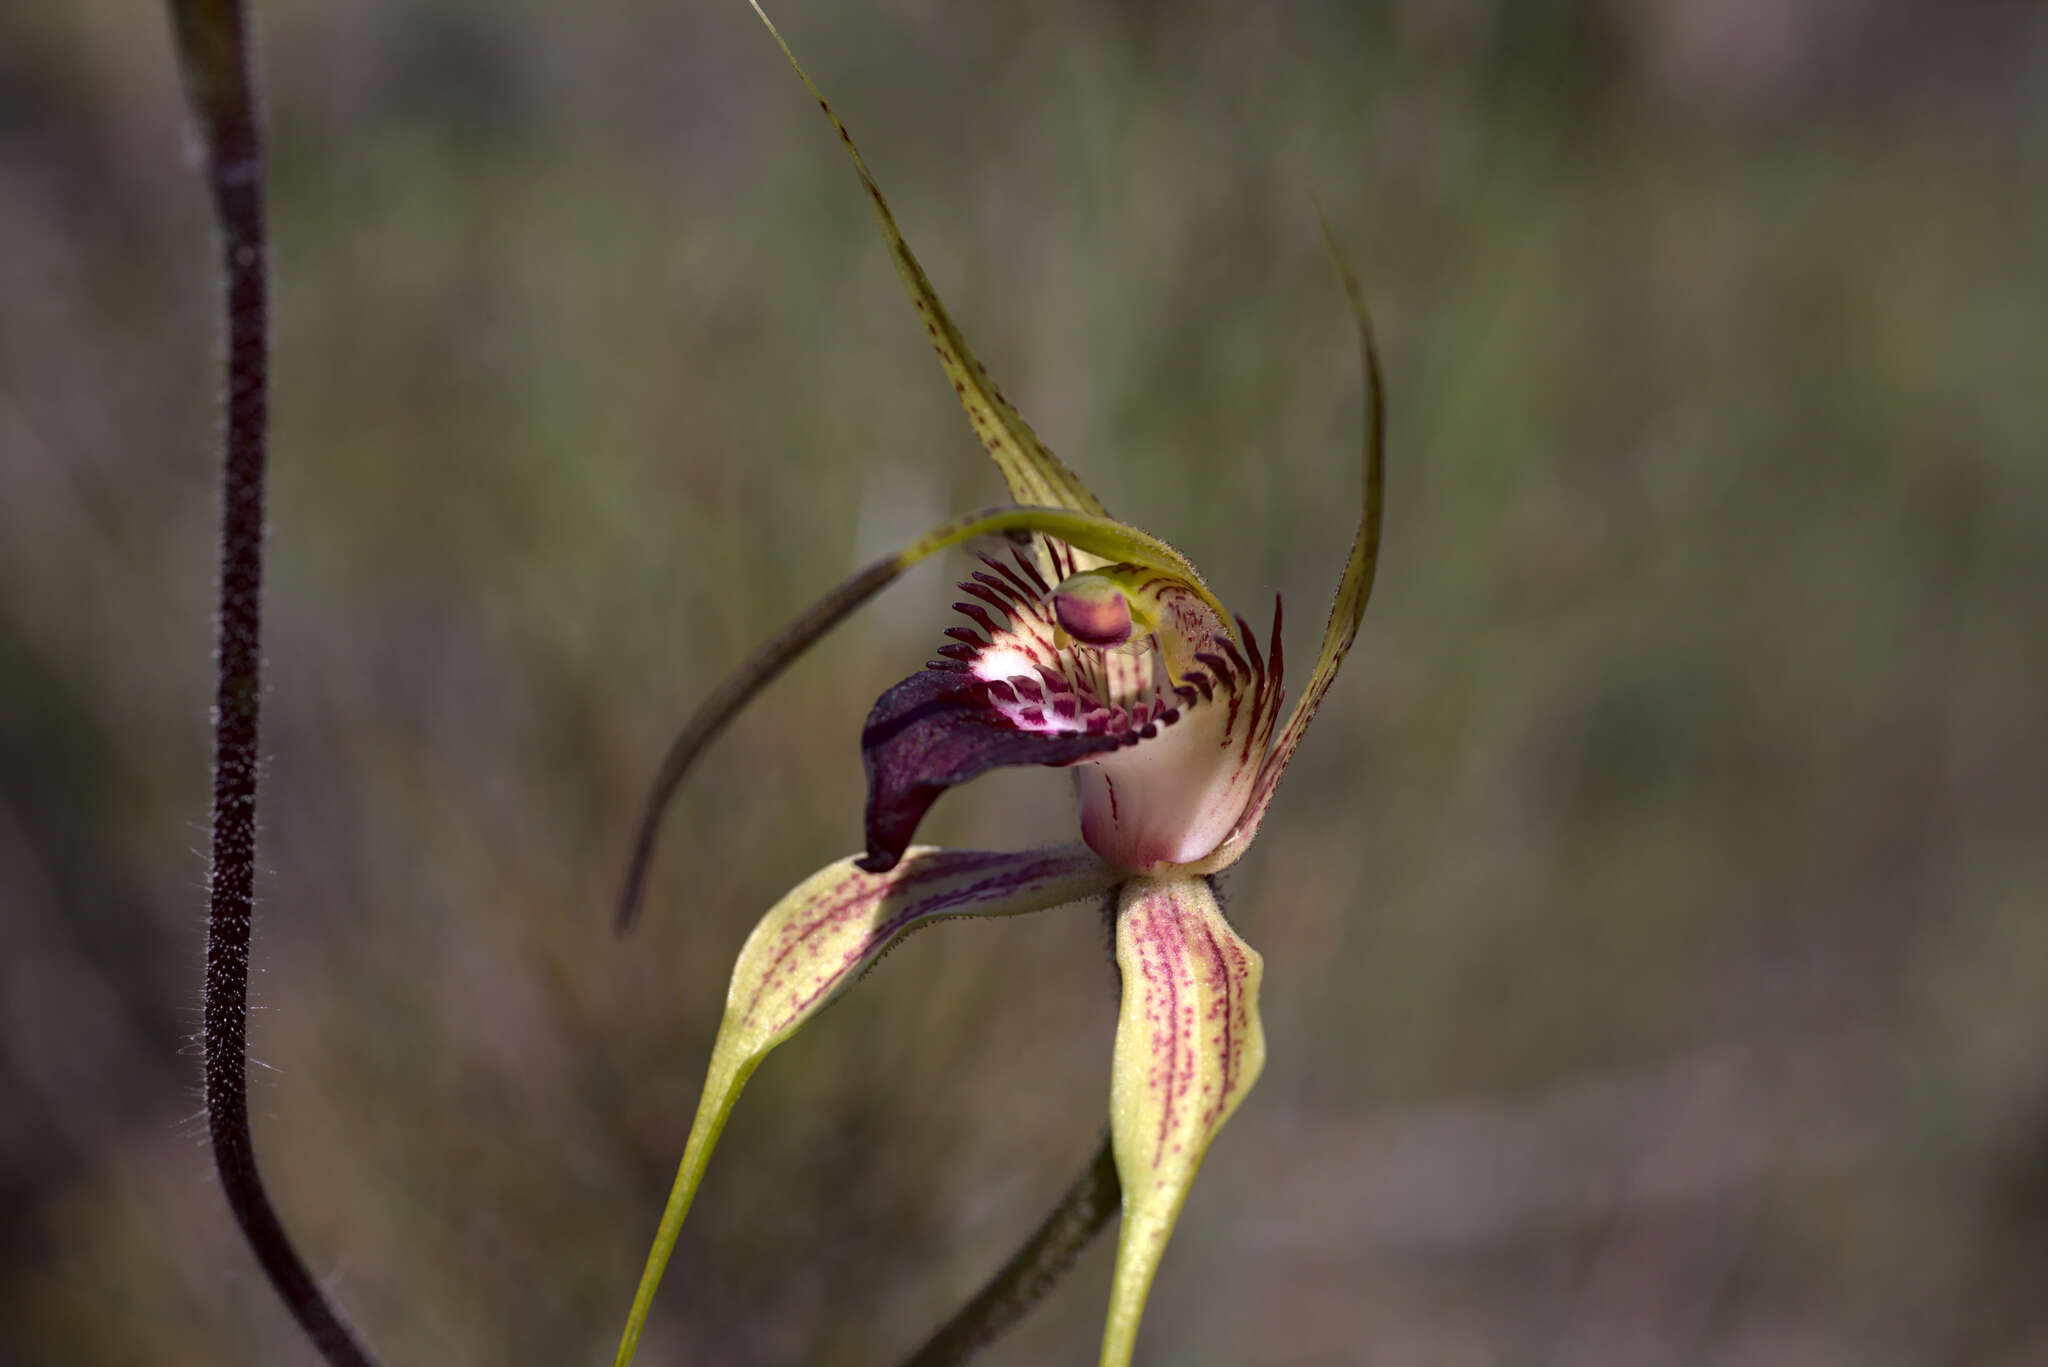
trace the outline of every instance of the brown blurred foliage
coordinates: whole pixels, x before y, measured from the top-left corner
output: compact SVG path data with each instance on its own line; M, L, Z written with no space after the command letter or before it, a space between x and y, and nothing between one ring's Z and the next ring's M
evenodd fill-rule
M1320 201L1376 302L1394 406L1387 546L1365 635L1231 897L1267 964L1268 1074L1211 1155L1153 1299L1149 1363L2030 1363L2048 1360L2048 428L2048 28L2038 5L1854 0L960 6L786 2L774 13L866 149L939 286L1027 414L1119 513L1174 540L1247 612L1286 592L1295 660L1306 660L1351 530L1359 381L1312 208ZM254 1112L273 1190L315 1266L390 1364L607 1361L693 1105L732 954L762 907L859 838L858 726L868 702L937 643L954 565L922 575L796 670L712 755L674 815L642 933L620 944L605 926L635 806L668 732L725 667L863 557L998 490L936 373L831 136L744 5L285 4L257 5L273 162L278 370ZM81 0L0 11L0 1362L197 1364L309 1362L227 1222L195 1124L212 520L213 253L159 14ZM1087 1156L1104 1106L1113 987L1092 908L920 936L763 1070L741 1105L679 1250L645 1362L888 1364L979 1282ZM1020 846L1071 830L1062 777L1029 772L949 796L929 832L953 843ZM1108 1278L1102 1252L989 1363L1090 1360Z

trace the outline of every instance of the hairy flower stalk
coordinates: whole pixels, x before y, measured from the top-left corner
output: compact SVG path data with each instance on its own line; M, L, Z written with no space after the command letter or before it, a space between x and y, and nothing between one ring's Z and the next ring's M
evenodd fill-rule
M373 1362L300 1256L268 1194L258 1166L248 1110L245 1055L256 858L262 656L262 594L269 425L269 340L263 142L254 85L249 27L242 0L169 0L176 50L220 238L225 328L220 552L216 624L212 836L202 1022L205 1114L221 1190L258 1264L310 1341L332 1367L369 1367Z
M988 532L1022 543L971 572L936 659L880 696L863 727L866 850L812 875L769 911L739 953L700 1106L618 1349L618 1367L630 1363L666 1263L732 1106L761 1060L850 986L900 937L942 918L1021 914L1113 893L1115 954L1123 985L1109 1104L1112 1169L1100 1160L969 1313L948 1324L915 1360L957 1361L1022 1312L1099 1226L1118 1191L1123 1219L1100 1363L1120 1367L1131 1361L1149 1287L1203 1154L1256 1079L1266 1054L1258 1006L1262 961L1226 921L1208 877L1240 859L1258 830L1281 777L1352 643L1370 591L1379 539L1383 426L1380 378L1360 289L1339 260L1338 271L1356 320L1367 384L1362 516L1313 671L1285 726L1279 725L1284 670L1278 601L1263 647L1250 623L1226 610L1183 556L1159 539L1118 521L1039 440L973 355L902 236L846 128L782 45L852 159L917 315L977 435L996 463L1018 505L961 518L855 575L749 660L688 722L662 765L642 821L619 923L631 923L662 812L698 752L763 686L840 620L919 560ZM1081 843L1012 853L949 851L911 844L923 816L947 789L994 768L1028 764L1075 770Z

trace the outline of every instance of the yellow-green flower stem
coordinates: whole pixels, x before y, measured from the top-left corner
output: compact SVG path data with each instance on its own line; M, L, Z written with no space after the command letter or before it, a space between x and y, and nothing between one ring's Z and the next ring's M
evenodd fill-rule
M987 534L1046 533L1105 560L1146 564L1180 577L1227 624L1230 619L1188 560L1164 541L1106 516L1052 507L1013 506L979 511L948 521L895 554L877 560L836 587L750 657L711 694L689 718L664 757L645 804L617 914L617 929L622 933L631 927L641 901L662 815L701 751L759 692L822 636L915 564L941 551Z

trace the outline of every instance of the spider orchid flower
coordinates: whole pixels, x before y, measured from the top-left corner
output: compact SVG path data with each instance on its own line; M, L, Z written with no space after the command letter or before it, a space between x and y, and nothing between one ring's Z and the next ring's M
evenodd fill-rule
M976 359L926 278L846 129L768 23L853 160L915 311L972 425L1018 502L954 521L846 581L750 660L695 715L670 750L646 808L620 914L622 930L637 906L661 813L699 750L762 686L833 625L920 559L980 536L1007 534L1013 553L973 571L938 659L881 695L860 738L868 784L865 852L814 873L767 913L740 951L697 1115L619 1349L617 1364L630 1363L655 1291L713 1149L741 1089L764 1057L848 988L899 938L940 918L1015 915L1113 894L1115 955L1123 983L1108 1110L1123 1218L1101 1364L1129 1364L1146 1295L1191 1181L1210 1143L1258 1076L1266 1053L1257 1001L1263 962L1226 921L1208 877L1241 858L1353 639L1372 584L1380 519L1382 419L1379 375L1360 289L1340 261L1337 266L1356 320L1366 375L1366 441L1361 522L1308 686L1278 736L1283 667L1278 601L1264 650L1248 622L1227 612L1185 558L1161 540L1117 521L1037 437ZM910 844L921 818L945 790L992 768L1031 764L1073 768L1079 781L1080 843L1012 853L952 851Z

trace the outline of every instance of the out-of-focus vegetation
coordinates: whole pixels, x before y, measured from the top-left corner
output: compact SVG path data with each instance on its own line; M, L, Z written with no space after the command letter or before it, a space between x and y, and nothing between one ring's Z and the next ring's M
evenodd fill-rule
M942 291L1027 414L1118 512L1173 539L1246 611L1285 591L1296 660L1307 660L1354 517L1359 380L1314 201L1370 281L1394 403L1388 540L1367 632L1232 893L1235 917L1267 957L1268 1074L1210 1157L1155 1294L1143 1349L1152 1363L2033 1363L2048 1357L2048 416L2048 32L2038 6L1861 0L966 6L784 2L776 17L856 132ZM310 1260L391 1364L604 1361L689 1119L734 949L772 897L859 841L858 723L877 691L928 658L958 564L924 574L796 670L715 752L678 806L642 931L621 944L606 929L633 812L667 733L724 668L860 559L999 490L924 347L835 141L744 5L258 4L279 276L265 812L252 1109L272 1185ZM213 250L160 15L81 0L0 11L0 1360L29 1363L310 1362L231 1230L194 1122L212 542ZM1113 989L1093 908L922 935L769 1064L744 1099L679 1249L647 1362L887 1364L976 1286L1088 1156L1103 1109ZM1016 846L1070 832L1063 777L1031 771L949 796L928 828L947 842ZM990 1363L1088 1360L1107 1284L1106 1243Z

